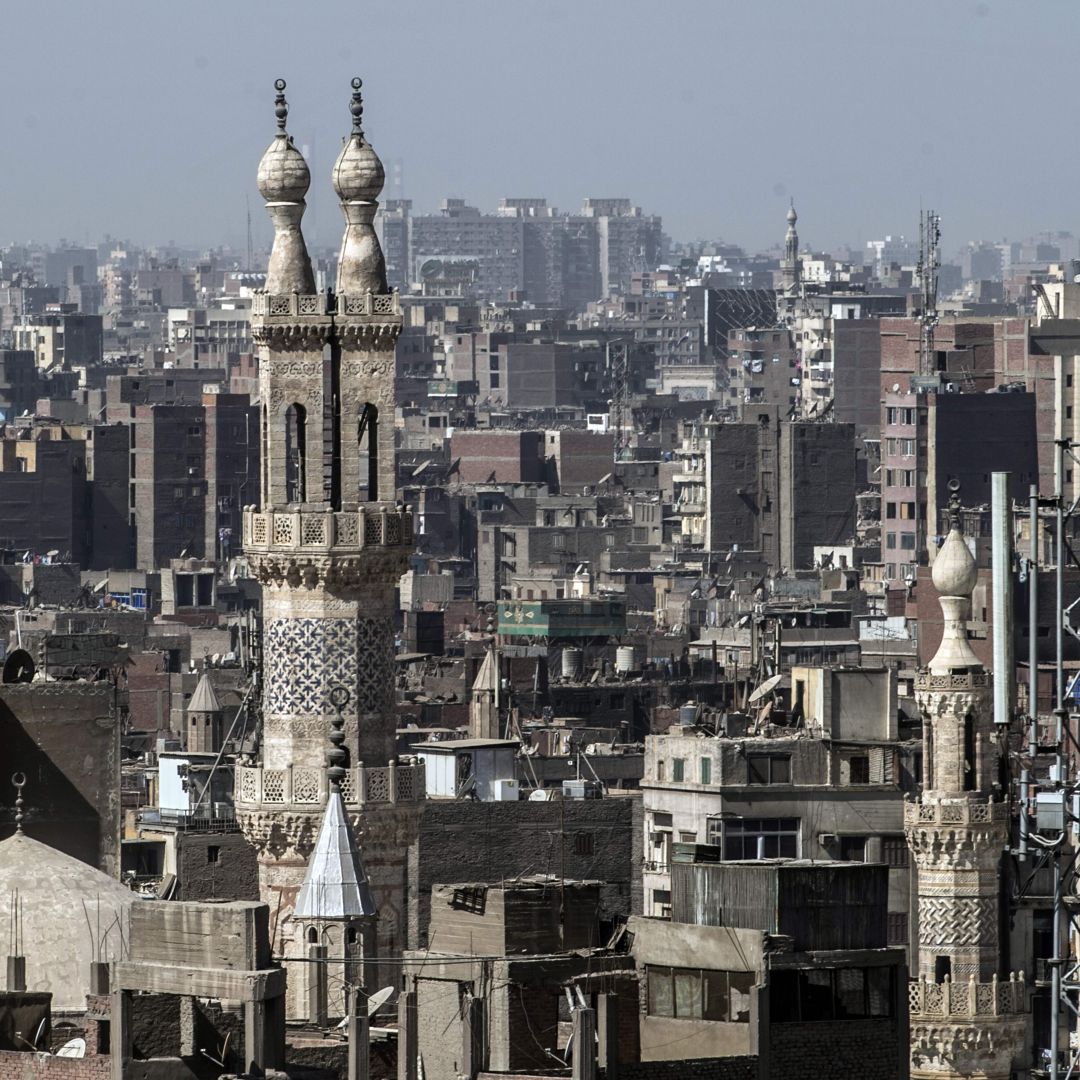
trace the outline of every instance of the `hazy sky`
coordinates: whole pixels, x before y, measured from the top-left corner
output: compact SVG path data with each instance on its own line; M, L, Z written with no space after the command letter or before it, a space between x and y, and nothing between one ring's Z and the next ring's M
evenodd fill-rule
M314 179L305 226L311 243L336 245L341 223L328 173L348 125L349 78L364 77L366 132L385 163L403 162L405 195L424 211L449 194L492 209L502 195L542 195L561 209L577 209L584 195L626 195L662 219L674 238L723 238L757 249L781 240L789 195L795 197L803 242L825 246L916 230L920 202L941 212L946 254L973 238L1017 238L1046 229L1080 230L1075 59L1080 17L1077 0L616 0L383 0L302 0L36 1L3 6L4 49L0 72L0 241L117 236L143 243L244 244L245 195L250 196L257 243L271 234L253 182L258 159L274 132L272 79L286 77L294 141L307 148Z

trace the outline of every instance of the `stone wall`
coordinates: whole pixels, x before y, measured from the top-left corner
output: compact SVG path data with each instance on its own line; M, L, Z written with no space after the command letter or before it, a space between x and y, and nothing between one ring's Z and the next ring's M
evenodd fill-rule
M520 875L543 874L563 875L566 879L602 880L600 917L609 919L641 912L641 800L634 796L594 800L568 800L544 802L478 802L462 800L430 800L425 804L418 839L410 848L408 874L408 948L424 948L427 944L432 885L462 882L495 883Z
M179 833L177 837L177 869L178 891L176 900L197 901L224 899L257 901L259 897L258 865L254 847L239 833Z

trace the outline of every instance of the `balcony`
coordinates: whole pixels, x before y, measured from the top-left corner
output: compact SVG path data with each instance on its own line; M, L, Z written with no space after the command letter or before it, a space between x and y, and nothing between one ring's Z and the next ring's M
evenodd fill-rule
M241 811L254 811L266 808L314 811L325 804L328 794L326 770L322 768L290 766L283 769L236 766L235 807ZM419 762L414 764L392 764L382 767L356 767L348 770L341 786L343 799L347 806L361 808L367 806L422 802L426 796L424 764Z
M322 293L310 295L296 293L274 294L258 291L252 298L252 316L259 318L285 318L341 316L401 317L400 299L397 293L381 294L368 293L357 296L342 294L333 297L334 305L330 305L330 295Z
M964 826L993 824L1002 826L1007 818L1007 807L1003 802L977 801L933 802L911 801L904 804L905 825L910 828L922 825L953 825Z
M248 553L270 552L281 554L301 552L315 554L346 549L359 551L368 548L398 547L408 549L414 546L412 513L387 506L370 506L344 511L310 509L257 511L250 508L244 510L242 522L243 548Z
M922 978L909 984L909 1006L912 1021L972 1020L1021 1014L1026 1011L1026 986L1023 972L1011 974L1008 981L1001 981L995 975L990 982L976 982L973 978L967 983L946 981L938 984Z

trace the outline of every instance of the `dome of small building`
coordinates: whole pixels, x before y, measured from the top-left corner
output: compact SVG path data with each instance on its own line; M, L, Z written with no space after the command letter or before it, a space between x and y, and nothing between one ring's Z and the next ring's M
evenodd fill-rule
M12 899L17 893L22 931L20 951L25 958L27 990L52 993L52 1011L80 1011L86 1008L86 997L90 990L90 963L96 959L106 962L121 959L123 943L128 937L128 910L139 898L119 882L91 866L18 832L0 842L0 923L6 930L11 924Z
M959 529L953 526L935 558L932 569L932 580L935 588L940 596L970 596L977 582L977 568L976 563Z
M310 186L310 171L302 154L295 148L290 137L281 132L268 147L259 164L257 178L258 189L266 202L299 202L303 200Z

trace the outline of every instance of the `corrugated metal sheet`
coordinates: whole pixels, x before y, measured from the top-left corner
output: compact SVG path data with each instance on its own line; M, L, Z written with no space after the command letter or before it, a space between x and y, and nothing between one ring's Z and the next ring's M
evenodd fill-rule
M861 863L743 863L704 864L672 863L672 921L704 925L754 929L791 937L797 951L874 948L886 946L888 867Z

